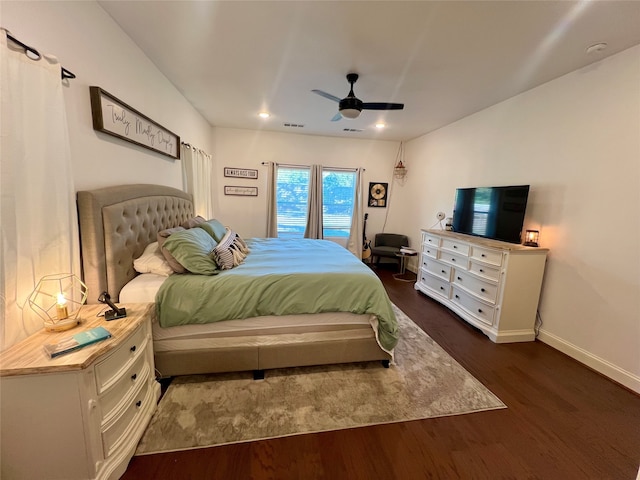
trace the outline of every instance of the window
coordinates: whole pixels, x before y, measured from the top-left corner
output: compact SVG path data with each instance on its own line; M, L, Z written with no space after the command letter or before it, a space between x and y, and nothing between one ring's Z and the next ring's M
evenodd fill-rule
M306 225L310 171L309 167L278 167L276 192L277 204L277 218L278 236L303 238ZM323 169L323 237L328 238L349 238L355 193L356 172L350 171Z

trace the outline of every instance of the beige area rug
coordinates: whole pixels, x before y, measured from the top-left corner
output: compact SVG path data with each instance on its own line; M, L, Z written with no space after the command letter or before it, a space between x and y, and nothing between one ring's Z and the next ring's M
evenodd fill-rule
M136 451L136 455L181 450L323 431L344 429L371 425L469 413L506 407L503 403L460 365L401 311L394 306L400 327L401 336L395 351L395 364L386 370L379 362L269 370L264 380L253 380L251 372L176 377L166 391Z

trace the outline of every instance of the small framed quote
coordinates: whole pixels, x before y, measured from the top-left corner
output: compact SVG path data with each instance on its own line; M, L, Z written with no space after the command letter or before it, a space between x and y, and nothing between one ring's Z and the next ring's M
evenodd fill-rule
M249 179L258 179L258 170L250 169L239 168L225 167L224 170L224 176L229 177Z
M258 188L250 186L224 186L224 195L243 196L258 196Z
M90 92L93 126L94 130L102 132L162 154L175 159L180 159L180 137L163 127L146 116L97 86L90 86Z

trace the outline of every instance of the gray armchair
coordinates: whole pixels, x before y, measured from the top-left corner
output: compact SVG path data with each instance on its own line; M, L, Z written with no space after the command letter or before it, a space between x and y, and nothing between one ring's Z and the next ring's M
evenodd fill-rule
M396 262L400 263L400 258L395 254L399 253L401 247L405 246L409 246L409 241L408 236L400 234L386 233L375 234L374 245L371 249L371 260L373 264L379 263L381 257L394 259Z

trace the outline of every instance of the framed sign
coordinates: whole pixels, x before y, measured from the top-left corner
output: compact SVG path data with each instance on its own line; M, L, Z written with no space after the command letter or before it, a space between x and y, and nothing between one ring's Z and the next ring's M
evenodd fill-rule
M243 178L250 179L258 179L258 170L250 169L239 168L225 167L224 170L224 176L227 177Z
M225 186L224 189L224 195L247 196L258 196L258 187L242 186Z
M386 207L387 203L387 197L388 183L371 182L369 186L369 194L368 207Z
M90 92L93 126L94 130L102 132L176 159L180 159L180 137L160 125L99 87L91 86Z

